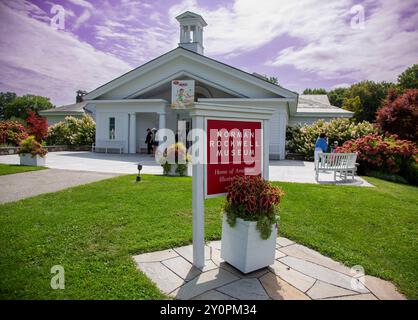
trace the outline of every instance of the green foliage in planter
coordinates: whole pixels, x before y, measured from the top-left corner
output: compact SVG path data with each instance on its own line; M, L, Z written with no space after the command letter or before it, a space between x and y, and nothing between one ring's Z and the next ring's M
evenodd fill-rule
M287 128L286 139L286 147L289 152L299 153L299 154L303 155L306 160L313 160L314 154L314 147L317 139L321 133L325 133L327 136L330 144L337 140L340 146L341 145L348 140L355 139L377 131L373 124L365 121L357 124L345 118L341 118L337 119L334 119L328 122L323 120L319 120L310 125L296 126Z
M164 176L168 174L171 168L171 165L176 164L177 166L175 172L181 176L185 174L189 162L191 162L191 158L187 151L186 147L182 143L178 142L168 147L164 152L159 161L163 169Z
M25 139L20 142L19 147L18 154L31 154L34 158L37 154L41 157L43 157L47 154L47 150L37 141L36 140L34 136L29 136L29 137Z
M72 146L90 145L94 143L95 137L96 126L94 121L89 115L85 115L80 119L70 116L65 118L65 120L58 123L49 127L48 131L48 135L46 140L48 145L74 145Z
M182 164L178 163L175 171L177 173L181 176L183 176L187 170L187 166L189 165L185 164Z
M257 229L260 233L261 239L268 239L271 234L273 225L278 223L279 215L278 206L282 197L284 196L284 192L278 187L274 186L259 176L236 176L227 190L228 191L224 208L227 217L227 221L230 226L234 227L236 223L236 219L240 218L247 221L257 221Z
M168 174L171 169L171 164L167 162L166 162L162 164L163 169L163 173L164 175L168 175Z

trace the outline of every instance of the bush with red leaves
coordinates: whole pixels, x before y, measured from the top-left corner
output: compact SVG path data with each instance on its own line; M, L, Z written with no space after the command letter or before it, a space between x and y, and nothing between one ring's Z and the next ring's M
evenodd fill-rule
M416 142L418 141L418 89L408 89L410 90L405 90L403 94L399 96L395 90L391 90L388 94L383 106L377 111L376 122L383 134L389 133L398 135L402 139L410 140Z
M47 137L48 133L48 124L47 119L37 116L35 112L29 110L28 114L29 116L25 120L27 124L27 129L30 135L33 135L38 142L41 142Z
M18 146L20 142L28 137L28 133L26 132L26 128L20 123L18 121L7 120L3 121L0 121L0 145L13 146Z
M227 194L225 208L228 223L233 227L236 222L236 218L240 218L244 220L257 221L257 228L260 232L263 239L267 239L271 233L271 229L273 224L277 223L278 206L285 193L278 187L272 186L270 183L259 176L235 176L227 190Z
M418 159L417 155L418 151L416 144L410 141L400 139L395 135L381 136L377 134L371 134L357 139L345 142L341 147L337 148L337 152L348 153L356 152L359 155L357 159L360 165L359 170L360 173L366 173L373 170L389 173L401 173L410 163L412 161L416 162Z

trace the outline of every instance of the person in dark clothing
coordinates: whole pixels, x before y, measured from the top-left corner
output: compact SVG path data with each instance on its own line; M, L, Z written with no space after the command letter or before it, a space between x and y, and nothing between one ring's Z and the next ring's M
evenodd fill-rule
M152 153L153 145L152 137L152 133L150 129L148 127L147 132L145 143L147 144L147 153L150 154Z

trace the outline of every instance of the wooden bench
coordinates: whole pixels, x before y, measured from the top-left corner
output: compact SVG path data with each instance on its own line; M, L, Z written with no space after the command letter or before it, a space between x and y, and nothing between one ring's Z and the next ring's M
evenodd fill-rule
M337 173L339 173L341 178L344 174L344 179L346 179L349 172L352 176L353 181L354 177L357 167L356 165L357 153L318 153L318 161L315 162L315 177L318 182L319 172L334 171L334 181L336 181Z
M109 149L118 149L120 154L123 152L124 146L124 141L108 140L97 140L95 144L92 145L92 152L96 152L97 149L104 149L107 154L108 150Z

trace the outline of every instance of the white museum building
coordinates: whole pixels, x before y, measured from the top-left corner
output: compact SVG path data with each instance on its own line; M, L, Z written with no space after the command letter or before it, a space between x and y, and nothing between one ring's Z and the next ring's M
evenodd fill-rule
M137 153L145 151L146 128L167 128L177 132L184 129L190 130L192 126L188 109L175 109L171 108L172 90L172 80L194 80L194 99L196 103L215 104L229 106L236 106L241 109L253 106L275 109L270 124L270 159L285 159L286 126L298 123L310 123L320 119L330 119L340 117L351 118L353 113L330 105L327 95L301 95L269 82L258 74L251 74L205 56L203 44L203 29L208 25L200 15L188 11L176 17L180 25L180 42L178 47L99 87L83 96L84 108L95 117L96 125L96 142L114 140L122 143L123 153ZM63 116L65 112L59 113L60 108L50 109L51 117ZM71 111L71 106L65 106L67 111ZM48 111L42 114L48 117Z

